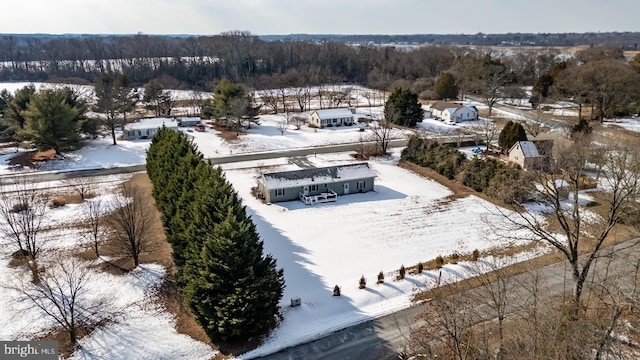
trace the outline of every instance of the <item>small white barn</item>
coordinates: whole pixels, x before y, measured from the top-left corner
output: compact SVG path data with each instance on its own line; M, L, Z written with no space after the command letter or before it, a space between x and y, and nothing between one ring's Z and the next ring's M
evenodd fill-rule
M478 120L478 109L474 106L469 106L441 101L431 105L431 112L432 116L449 124L453 124L464 121L471 121Z
M123 136L125 140L150 139L156 133L158 129L164 126L172 130L178 130L178 122L173 118L148 118L146 119L142 119L136 122L126 124L123 130Z
M337 108L335 109L325 109L317 110L312 113L310 117L310 124L314 125L321 128L327 127L338 126L349 126L353 125L354 121L354 113L348 108Z
M199 117L182 117L178 119L178 122L179 126L194 126L201 123L201 118Z

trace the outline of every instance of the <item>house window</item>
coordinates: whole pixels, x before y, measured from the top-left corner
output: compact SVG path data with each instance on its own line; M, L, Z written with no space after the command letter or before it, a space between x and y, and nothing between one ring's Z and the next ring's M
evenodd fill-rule
M276 189L275 192L276 196L284 196L284 189Z
M326 189L328 188L328 184L324 183L326 184L323 184L323 188Z
M318 185L316 184L312 185L310 185L310 191L318 191Z
M357 184L357 190L364 190L365 188L365 181L358 181Z

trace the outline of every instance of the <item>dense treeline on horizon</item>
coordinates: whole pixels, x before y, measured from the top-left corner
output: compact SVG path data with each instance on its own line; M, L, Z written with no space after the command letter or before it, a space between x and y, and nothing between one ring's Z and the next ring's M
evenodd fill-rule
M289 35L269 41L269 37L259 37L246 32L231 32L213 36L88 35L0 35L0 81L51 81L74 78L79 82L91 83L102 74L126 74L132 83L141 85L152 79L159 79L165 87L210 90L222 77L259 89L278 87L285 83L291 86L333 83L356 83L387 90L395 80L402 79L410 81L435 78L450 68L455 61L473 50L463 47L440 45L422 46L409 51L401 46L377 46L373 44L355 46L345 42L370 39L381 42L398 41L415 42L421 39L426 42L438 43L435 39L416 35L397 36L387 35L335 35L328 41L321 41L308 35ZM608 43L620 48L620 42L626 43L623 47L636 46L640 40L640 33L591 33L587 34L507 34L494 40L491 35L446 35L469 37L465 43L477 43L482 39L492 38L491 42L511 40L526 43L530 37L585 37L597 44ZM526 76L519 80L522 85L532 85L536 76ZM440 43L460 43L451 39ZM574 39L573 44L582 43Z

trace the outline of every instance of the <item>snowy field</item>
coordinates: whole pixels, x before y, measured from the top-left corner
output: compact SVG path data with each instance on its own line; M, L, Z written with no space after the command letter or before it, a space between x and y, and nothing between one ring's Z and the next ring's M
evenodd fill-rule
M636 132L640 132L640 117L635 116L630 118L619 118L610 120L603 122L603 126L612 127L619 127L631 131Z
M265 252L273 254L285 271L286 287L281 305L285 311L284 320L263 346L242 356L246 358L261 356L320 336L362 321L385 315L410 306L410 298L414 291L432 286L439 277L445 282L458 280L476 274L477 270L472 263L448 264L440 271L429 271L419 275L410 275L404 280L396 281L397 269L457 252L464 253L509 245L496 237L488 226L488 221L494 224L502 220L490 216L493 205L473 196L452 201L450 191L437 183L396 166L393 158L385 161L371 161L370 165L377 175L374 192L341 196L336 203L308 206L296 201L266 205L251 196L250 190L261 170L255 168L227 170L226 175L243 198L265 244ZM348 155L319 155L308 159L318 166L329 166L349 162ZM272 166L269 171L298 169L293 165ZM291 308L289 304L292 297L301 297L301 307ZM358 281L363 274L367 280L367 289L358 290ZM332 289L337 284L342 288L342 297L332 297ZM376 276L382 270L386 275L384 284L376 285ZM522 260L535 254L521 254Z

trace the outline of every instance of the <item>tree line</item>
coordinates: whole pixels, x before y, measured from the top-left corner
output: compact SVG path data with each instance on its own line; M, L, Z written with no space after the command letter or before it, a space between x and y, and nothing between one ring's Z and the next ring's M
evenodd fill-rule
M176 282L190 308L208 336L213 340L224 341L245 340L256 335L263 335L275 326L284 287L283 269L277 270L276 261L269 255L263 255L263 243L260 239L255 226L238 196L219 168L215 169L205 161L200 153L184 134L163 128L155 134L147 154L147 172L153 184L152 193L161 214L168 242L172 245L174 261L177 267Z

